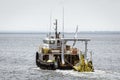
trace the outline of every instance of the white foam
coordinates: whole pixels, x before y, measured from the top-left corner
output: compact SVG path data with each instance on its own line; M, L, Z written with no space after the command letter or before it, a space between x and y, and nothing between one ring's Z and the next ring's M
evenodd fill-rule
M56 70L56 72L61 73L64 75L69 75L81 77L86 76L88 75L84 74L88 72L79 72L72 70Z
M120 80L120 73L112 72L108 72L100 70L96 70L93 72L79 72L72 70L57 70L55 71L64 75L67 75L79 77L93 78L100 79L98 78L107 79L114 80L112 79L117 80L119 79ZM116 76L116 74L117 74L117 75Z
M38 67L33 67L32 69L36 70L40 70L40 68Z

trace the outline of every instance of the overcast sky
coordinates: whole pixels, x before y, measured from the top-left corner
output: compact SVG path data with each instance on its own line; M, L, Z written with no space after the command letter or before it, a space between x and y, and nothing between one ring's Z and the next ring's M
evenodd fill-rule
M79 28L79 31L120 31L120 0L0 0L0 32L4 32L8 31L13 32L18 32L23 31L21 32L28 31L27 32L31 31L38 32L44 32L49 31L50 27L50 14L52 14L52 18L51 20L53 24L54 22L55 21L53 20L58 19L58 26L59 31L61 31L62 25L62 15L63 4L64 6L64 19L65 31L68 32L75 32L75 29L78 24ZM52 28L51 30L53 31L54 24L53 26L52 24Z

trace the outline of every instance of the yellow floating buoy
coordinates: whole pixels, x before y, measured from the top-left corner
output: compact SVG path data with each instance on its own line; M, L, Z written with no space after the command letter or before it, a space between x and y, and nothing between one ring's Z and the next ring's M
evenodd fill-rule
M86 61L85 63L84 55L82 54L81 53L80 58L79 65L73 66L74 70L78 71L79 72L93 72L94 71L94 67L93 66L92 61Z

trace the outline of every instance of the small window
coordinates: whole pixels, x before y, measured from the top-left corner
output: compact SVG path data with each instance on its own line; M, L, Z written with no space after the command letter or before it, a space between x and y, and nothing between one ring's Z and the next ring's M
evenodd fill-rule
M47 40L43 40L44 43L48 44L49 42Z
M50 42L50 44L55 44L55 41L52 40L48 42Z

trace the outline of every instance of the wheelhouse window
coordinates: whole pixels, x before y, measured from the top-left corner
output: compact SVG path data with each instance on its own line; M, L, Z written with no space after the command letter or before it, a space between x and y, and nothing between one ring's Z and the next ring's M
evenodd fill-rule
M55 41L54 40L50 40L49 43L51 44L55 44Z
M55 44L55 40L43 40L44 43L49 44Z
M49 41L47 40L43 40L44 43L49 44Z

